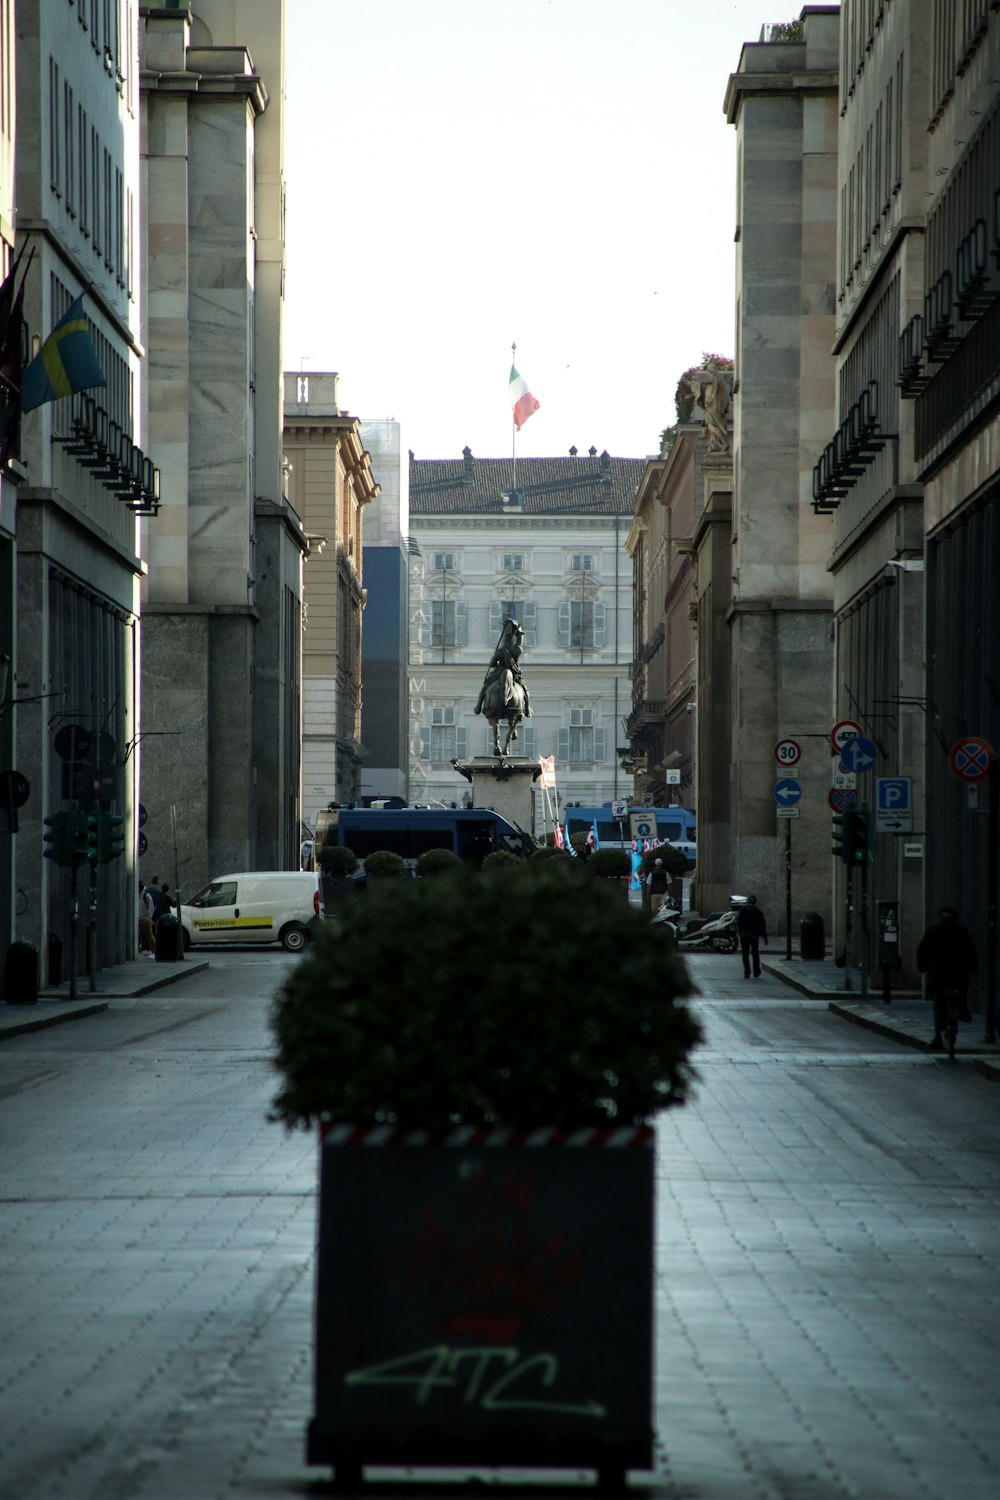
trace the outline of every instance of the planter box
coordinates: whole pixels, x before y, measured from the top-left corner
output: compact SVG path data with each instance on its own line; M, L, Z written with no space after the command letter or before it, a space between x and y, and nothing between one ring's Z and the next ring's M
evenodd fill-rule
M621 1484L626 1470L653 1468L653 1133L650 1128L531 1133L457 1131L436 1145L341 1125L328 1132L321 1147L314 1415L308 1431L307 1462L334 1465L339 1478L356 1477L363 1465L481 1468L594 1468L604 1484Z

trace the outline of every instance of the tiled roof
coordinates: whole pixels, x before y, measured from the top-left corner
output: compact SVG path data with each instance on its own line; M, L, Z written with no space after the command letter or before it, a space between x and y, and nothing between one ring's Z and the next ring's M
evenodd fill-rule
M636 491L646 465L645 458L614 458L609 454L516 459L516 488L524 503L505 500L513 488L512 459L478 459L466 449L463 457L453 460L420 460L409 454L409 507L411 516L450 515L498 515L513 512L538 516L631 515Z

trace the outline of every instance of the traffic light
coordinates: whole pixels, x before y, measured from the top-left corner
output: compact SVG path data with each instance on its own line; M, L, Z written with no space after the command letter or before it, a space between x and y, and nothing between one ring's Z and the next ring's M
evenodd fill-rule
M124 816L103 812L99 816L97 850L97 858L102 862L108 862L122 855L124 851Z
M80 821L86 836L86 859L91 860L96 860L100 858L99 851L99 826L98 815L80 813Z
M832 819L832 852L834 856L847 862L848 858L845 830L846 819L850 815L842 813L834 813Z
M89 856L88 835L88 817L74 808L45 817L43 821L50 831L44 834L44 842L49 846L43 850L44 856L53 860L62 867L73 868L85 862Z
M71 830L68 820L70 816L64 810L55 814L44 817L43 821L49 831L44 834L45 847L43 853L45 858L54 860L59 866L70 866L73 862L70 855L71 841Z
M850 866L862 866L871 862L873 856L870 846L870 814L866 811L853 811L846 814L844 831L845 857Z

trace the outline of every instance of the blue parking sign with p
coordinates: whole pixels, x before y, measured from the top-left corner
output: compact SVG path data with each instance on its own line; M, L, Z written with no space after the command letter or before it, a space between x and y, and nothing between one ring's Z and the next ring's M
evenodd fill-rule
M881 812L894 813L909 812L911 804L911 778L879 778L876 785L877 797L877 810Z

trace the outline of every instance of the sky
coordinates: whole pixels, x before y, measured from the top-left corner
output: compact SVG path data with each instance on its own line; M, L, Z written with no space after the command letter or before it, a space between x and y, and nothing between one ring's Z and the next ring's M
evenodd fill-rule
M394 418L417 458L506 457L515 443L508 386L512 361L541 405L515 437L518 457L560 456L574 446L634 458L658 452L662 430L675 420L674 393L680 375L709 352L732 356L734 345L734 257L736 133L722 112L728 77L737 70L744 41L758 41L762 24L796 18L802 7L783 0L498 0L286 0L286 200L285 370L338 371L340 408L364 419Z

